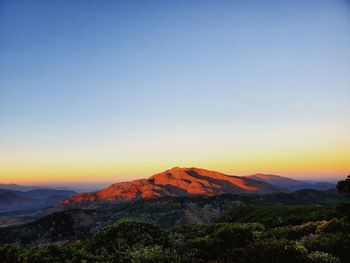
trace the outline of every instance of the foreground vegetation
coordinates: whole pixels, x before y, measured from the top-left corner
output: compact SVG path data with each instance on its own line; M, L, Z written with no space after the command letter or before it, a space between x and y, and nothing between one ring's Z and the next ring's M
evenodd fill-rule
M287 263L297 262L306 263L341 263L350 262L350 235L349 204L344 204L337 207L311 206L247 206L234 209L219 219L216 223L208 224L177 225L166 228L162 228L152 223L123 219L105 227L93 236L85 239L39 246L21 245L12 243L0 245L0 262L98 262L177 262L248 263L252 262ZM350 176L345 184L339 184L339 190L345 193L349 190Z
M167 229L163 229L151 223L129 220L121 220L103 229L92 238L84 241L71 241L60 244L52 244L40 247L23 246L12 244L7 244L0 247L0 254L3 262L152 262L235 262L239 263L254 262L307 262L314 263L350 262L350 222L344 218L329 220L313 221L299 225L291 225L275 227L266 227L260 223L218 223L206 225L178 225Z

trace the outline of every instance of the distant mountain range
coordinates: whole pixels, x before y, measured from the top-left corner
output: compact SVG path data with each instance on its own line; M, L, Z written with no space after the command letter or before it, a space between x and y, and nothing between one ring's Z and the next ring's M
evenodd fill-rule
M28 210L44 208L77 194L77 192L73 191L66 190L44 189L38 189L26 191L13 190L5 189L0 189L0 214L2 214L20 210ZM16 186L13 188L20 189L28 189L26 188L21 188L20 186Z
M256 180L268 183L276 186L282 188L293 191L298 190L304 189L323 190L329 190L327 189L335 188L336 185L332 183L326 182L319 182L311 183L303 181L293 179L276 175L266 174L256 173L258 174L248 176L246 177Z
M176 167L154 175L146 179L141 179L132 181L113 184L99 191L91 193L81 193L76 195L61 202L58 206L73 207L92 207L109 204L117 204L137 200L151 199L168 196L177 197L186 197L199 195L208 196L212 196L224 194L234 194L247 193L264 194L276 192L286 192L303 189L311 189L324 190L336 187L331 183L313 184L284 177L273 175L258 174L249 176L239 176L227 175L219 172L196 168L183 168Z
M38 186L30 185L32 186L13 184L1 184L0 182L0 189L7 190L26 191L34 190L38 189L42 189L61 190L65 190L77 192L88 192L95 191L100 188L100 187L93 185L79 185L79 187L69 186L56 186L44 185Z

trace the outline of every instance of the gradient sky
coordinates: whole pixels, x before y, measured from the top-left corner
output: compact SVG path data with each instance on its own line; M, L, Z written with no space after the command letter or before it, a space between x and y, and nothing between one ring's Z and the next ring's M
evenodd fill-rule
M74 0L32 1L0 0L0 182L26 184L62 184L111 182L146 177L174 166L195 166L240 175L262 172L309 179L341 179L350 173L350 5L348 1L323 0L307 1L152 1L78 1Z

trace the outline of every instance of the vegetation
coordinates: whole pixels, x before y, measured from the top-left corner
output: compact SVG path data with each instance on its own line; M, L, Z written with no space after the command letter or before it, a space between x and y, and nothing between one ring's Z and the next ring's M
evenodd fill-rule
M127 219L118 220L114 223L106 226L91 236L81 239L37 245L9 243L4 242L0 247L0 262L8 263L17 262L39 263L44 262L143 262L175 262L250 263L254 262L265 263L293 263L297 262L306 263L341 263L350 262L350 221L347 214L333 206L297 205L289 205L279 206L249 206L237 207L218 219L216 223L206 224L180 224L164 228L149 222ZM345 183L338 183L338 190L345 194L349 194L349 177ZM73 231L66 225L61 225L67 231ZM43 221L43 224L52 221ZM342 207L349 205L345 203Z
M348 175L346 180L340 181L338 182L337 187L337 188L339 192L344 194L346 197L350 197L350 175ZM337 210L345 216L349 218L350 216L350 204L348 203L343 203L339 205L338 204Z
M322 262L350 262L350 256L348 252L350 248L350 224L345 218L317 221L294 226L268 227L258 223L219 223L204 225L178 225L167 229L163 229L151 223L129 220L121 220L104 228L93 237L83 241L71 241L60 244L51 244L39 247L25 245L5 244L0 247L1 262L117 262L235 262L239 263L258 262L303 262L307 263Z
M269 227L273 227L289 225L297 225L312 221L326 220L335 217L339 216L334 206L300 206L302 205L288 206L282 205L280 206L245 206L234 209L229 212L222 217L217 221L222 222L234 222L245 223L254 222L261 223Z

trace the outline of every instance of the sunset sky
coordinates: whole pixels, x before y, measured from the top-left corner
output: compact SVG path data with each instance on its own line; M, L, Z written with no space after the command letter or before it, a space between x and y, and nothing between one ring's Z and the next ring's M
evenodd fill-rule
M112 1L69 1L32 1L0 0L0 183L35 184L92 184L107 183L146 177L174 166L189 167L195 166L237 175L246 175L259 172L278 174L295 178L333 180L350 175L350 3L344 0L292 1L172 1L168 0Z

